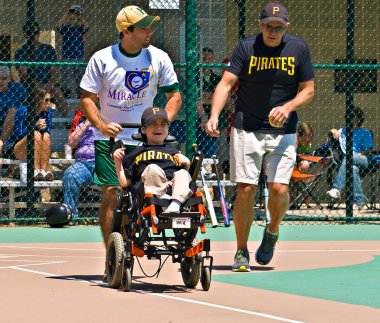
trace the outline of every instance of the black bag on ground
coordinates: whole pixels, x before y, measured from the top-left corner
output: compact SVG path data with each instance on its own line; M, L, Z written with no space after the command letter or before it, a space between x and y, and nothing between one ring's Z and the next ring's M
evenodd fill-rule
M57 204L47 209L45 214L48 225L55 228L59 228L64 226L68 224L70 221L72 217L72 212L71 207L65 204Z

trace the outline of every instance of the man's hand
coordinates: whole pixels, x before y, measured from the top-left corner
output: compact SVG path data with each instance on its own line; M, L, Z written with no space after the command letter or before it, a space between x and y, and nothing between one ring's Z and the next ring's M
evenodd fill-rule
M99 130L104 136L109 137L115 138L118 134L118 133L122 131L123 129L120 124L112 122L110 123L105 123L104 126L99 129Z
M269 119L271 123L272 125L272 123L277 127L282 127L288 118L289 116L289 112L286 108L285 106L279 106L272 109L269 114Z
M205 125L205 130L210 136L215 137L219 137L220 133L221 132L217 130L218 124L218 119L212 118L210 118Z
M39 119L38 121L37 119L36 125L39 130L45 130L47 125L46 124L46 119Z

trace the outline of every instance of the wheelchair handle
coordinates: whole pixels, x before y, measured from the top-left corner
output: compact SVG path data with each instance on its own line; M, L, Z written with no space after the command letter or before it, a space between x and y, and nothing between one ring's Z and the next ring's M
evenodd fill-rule
M193 144L194 154L193 153L193 158L191 162L189 172L192 178L192 181L195 182L198 176L204 158L204 154L199 150L197 145L195 144Z
M142 124L138 123L119 123L119 125L123 128L132 128L130 129L136 128L140 128ZM113 159L113 155L115 143L115 138L111 137L110 136L109 143L109 154L111 159ZM118 145L116 149L124 147L123 146L123 144L121 140L118 140L117 145ZM121 141L121 145L120 143Z

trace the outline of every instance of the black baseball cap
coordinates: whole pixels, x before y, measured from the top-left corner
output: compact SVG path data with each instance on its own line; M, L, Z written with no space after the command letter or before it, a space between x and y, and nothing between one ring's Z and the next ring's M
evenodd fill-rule
M276 2L272 2L267 4L266 4L263 9L260 16L260 21L264 24L266 24L272 21L278 21L284 25L286 26L288 23L288 18L289 18L287 9L280 3Z
M145 109L142 115L141 120L141 125L144 126L148 126L152 124L155 120L160 119L164 119L169 125L169 122L167 114L165 110L161 108L157 107L151 107L146 109Z

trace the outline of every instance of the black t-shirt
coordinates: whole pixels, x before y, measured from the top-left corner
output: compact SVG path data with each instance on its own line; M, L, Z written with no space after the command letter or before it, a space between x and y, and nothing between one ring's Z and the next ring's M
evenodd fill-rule
M126 176L130 178L135 182L139 181L144 170L150 164L156 164L164 170L167 179L171 180L175 171L182 169L178 162L173 156L180 151L175 147L166 144L166 143L162 145L150 145L144 144L141 146L139 146L134 150L125 156L123 160L123 165Z
M272 108L280 106L293 99L297 94L300 82L309 81L315 77L308 47L303 40L293 35L285 34L280 45L276 47L269 47L264 44L262 33L242 39L235 48L230 63L226 70L238 76L239 82L237 102L233 124L236 128L263 133L273 133L282 134L295 133L298 119L296 112L292 112L283 127L277 129L269 125L268 115Z

